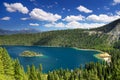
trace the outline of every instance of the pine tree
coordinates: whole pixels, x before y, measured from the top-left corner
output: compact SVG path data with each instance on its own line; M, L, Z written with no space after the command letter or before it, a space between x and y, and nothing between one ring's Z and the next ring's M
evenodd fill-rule
M27 65L27 74L29 80L30 74L30 67L31 66Z
M0 48L0 80L7 80L5 79L4 68L3 63L1 59L2 59L2 48Z
M37 73L34 65L32 65L32 68L31 66L30 71L29 80L38 80Z
M38 70L37 69L37 74L38 80L42 80L42 64L40 64Z
M23 68L20 64L18 58L16 61L15 59L14 69L15 75L14 76L16 80L25 80L26 78L26 76Z
M43 68L42 67L42 63L41 65L40 63L39 68L40 73L42 73Z
M4 68L4 72L6 76L6 79L9 80L14 80L14 72L13 61L10 57L8 53L4 47L2 50L2 59L1 59L3 63Z
M0 47L0 74L4 74L4 68L2 60L2 53L1 55L2 52Z

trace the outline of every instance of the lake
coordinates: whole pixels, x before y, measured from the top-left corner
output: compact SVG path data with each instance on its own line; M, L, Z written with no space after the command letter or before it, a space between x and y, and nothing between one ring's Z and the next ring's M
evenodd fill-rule
M47 72L55 69L59 69L61 68L65 69L69 68L67 69L72 69L80 67L80 65L86 65L84 64L91 62L91 61L93 62L97 62L101 60L99 60L92 55L97 54L100 52L94 51L83 50L79 50L72 48L56 47L49 47L33 46L2 46L6 48L10 56L14 59L18 58L25 69L26 71L26 67L27 65L31 65L33 64L37 67L40 65L38 64L42 64L43 68L43 72ZM18 56L24 51L25 51L28 50L33 51L39 53L41 53L45 56L37 57L24 57Z

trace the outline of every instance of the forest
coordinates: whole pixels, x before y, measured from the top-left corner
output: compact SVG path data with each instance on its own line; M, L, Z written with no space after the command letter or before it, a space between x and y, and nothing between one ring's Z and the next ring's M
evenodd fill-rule
M81 66L73 70L66 69L62 69L62 68L57 70L51 71L47 73L43 73L42 70L43 69L41 64L40 63L39 68L37 68L33 65L27 66L27 71L24 71L24 69L22 65L20 63L18 59L15 59L15 60L10 57L6 49L1 47L0 48L0 80L120 80L120 50L116 48L111 49L107 50L106 51L110 53L112 56L111 62L109 64L105 62L99 63L98 61L97 63L91 62L90 63L85 65L83 69L83 67L84 66L80 65Z
M0 80L120 80L120 41L116 42L115 43L110 45L108 41L109 41L108 39L109 35L102 33L96 33L90 34L89 32L80 29L76 29L72 30L68 30L54 31L45 32L34 34L23 34L5 35L1 35L0 38L0 45L28 45L28 46L32 45L51 46L71 47L84 48L94 49L98 49L109 53L112 57L110 64L103 61L102 63L96 62L98 63L91 62L87 64L85 64L85 66L80 65L79 67L74 69L75 70L63 69L62 68L60 69L47 72L49 73L44 73L43 74L42 69L44 69L40 63L39 68L36 68L33 63L33 65L28 65L27 67L27 71L25 71L23 67L20 63L18 59L15 59L15 60L10 57L9 54L5 48L1 47L0 50Z
M34 34L22 34L6 35L1 35L0 38L0 45L34 45L49 46L55 46L70 47L86 48L98 48L99 50L99 47L104 47L104 48L109 46L110 45L106 43L108 43L108 37L110 37L106 34L88 34L90 33L80 29L74 29L72 30L61 30L45 32Z

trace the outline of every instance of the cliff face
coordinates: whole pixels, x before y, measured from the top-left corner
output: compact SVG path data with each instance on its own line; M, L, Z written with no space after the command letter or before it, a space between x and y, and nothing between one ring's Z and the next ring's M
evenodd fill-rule
M119 40L120 36L120 19L119 19L117 20L116 20L108 24L101 27L95 29L91 29L91 31L102 32L100 33L105 34L109 35L108 42L110 44L111 44Z
M120 36L120 23L119 23L113 28L115 29L113 29L108 33L106 34L109 34L109 43L113 43L119 40Z
M110 33L111 31L115 31L116 29L114 28L118 27L119 28L120 20L120 19L118 19L108 24L101 27L95 29L91 29L91 30L100 31L104 33ZM120 30L120 29L119 29L119 30Z

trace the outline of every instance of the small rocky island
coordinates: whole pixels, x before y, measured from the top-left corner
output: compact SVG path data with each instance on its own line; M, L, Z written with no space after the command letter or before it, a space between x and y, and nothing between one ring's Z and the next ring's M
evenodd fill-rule
M42 53L38 53L31 51L25 51L21 53L20 56L25 57L36 57L43 56L43 54Z

